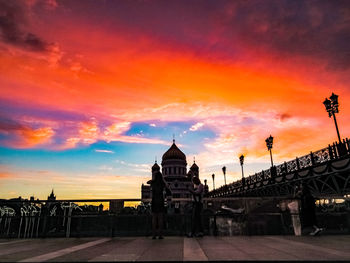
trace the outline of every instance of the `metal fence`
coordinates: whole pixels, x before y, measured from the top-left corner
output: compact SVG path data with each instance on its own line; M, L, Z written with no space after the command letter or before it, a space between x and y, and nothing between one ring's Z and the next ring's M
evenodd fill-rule
M131 201L140 203L141 199L96 199L92 200L60 200L50 201L44 200L28 201L14 201L4 200L0 201L1 216L0 221L0 238L34 238L57 237L118 236L146 236L151 235L151 213L148 207L142 203L136 208L129 208L125 207L116 212L108 210L98 211L98 203L115 201L124 202ZM288 202L289 199L278 197L268 198L205 198L202 216L203 227L205 235L248 235L271 234L293 234L289 211L283 208L283 203ZM318 216L323 225L336 232L343 233L350 233L350 200L345 198L341 204L333 202L318 201ZM191 208L177 213L169 212L165 214L165 227L164 231L166 235L185 235L191 231ZM77 206L77 204L77 203L97 203L93 212L84 210L84 205ZM179 202L190 201L184 199L175 199L170 202Z
M255 187L259 187L263 186L263 182L271 183L274 177L282 176L306 169L307 169L313 166L328 162L328 161L340 159L350 155L350 141L347 137L342 143L334 143L325 148L319 150L303 156L297 158L262 171L255 174L234 182L211 191L208 194L209 197L221 197L225 196L229 193L244 191L243 187L247 185L255 185Z

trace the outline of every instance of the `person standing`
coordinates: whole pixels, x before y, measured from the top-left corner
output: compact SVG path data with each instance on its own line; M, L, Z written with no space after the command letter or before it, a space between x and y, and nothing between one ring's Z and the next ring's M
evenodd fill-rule
M312 232L308 234L314 236L316 235L323 231L323 228L319 228L318 225L316 215L316 210L315 199L312 195L309 186L304 182L303 182L300 187L299 191L295 195L300 198L301 212L301 222L302 228L312 227L315 230Z
M289 201L287 204L287 206L289 210L295 235L297 236L301 236L301 231L300 212L300 200L301 192L299 192L299 186L295 186L294 191L293 200Z
M165 189L167 193L171 194L170 190L165 182L163 178L163 176L160 171L159 171L154 174L154 178L151 180L147 182L147 183L151 185L152 193L152 201L151 205L152 217L152 232L153 236L152 239L156 239L156 236L158 232L158 237L159 239L163 239L163 234L162 236L163 228L163 219L165 210L164 201L164 191Z
M203 230L201 218L201 214L203 206L203 201L204 187L200 180L197 176L193 176L192 179L193 187L193 191L192 189L188 190L192 193L193 197L193 201L192 220L192 225L191 229L192 231L189 235L189 237L197 236L198 237L203 237Z

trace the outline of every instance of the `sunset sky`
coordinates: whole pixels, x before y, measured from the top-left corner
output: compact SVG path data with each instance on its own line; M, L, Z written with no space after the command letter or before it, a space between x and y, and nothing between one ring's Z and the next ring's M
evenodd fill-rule
M0 198L28 197L47 198L53 188L58 198L140 198L140 185L150 179L152 166L156 157L160 163L162 155L171 145L174 133L177 145L187 156L188 165L192 165L194 155L200 170L200 179L207 179L212 188L211 174L216 173L216 187L224 183L221 167L226 165L228 182L241 178L238 155L245 154L245 176L270 167L270 158L264 141L270 134L274 136L273 155L276 164L320 149L337 140L336 130L322 103L333 92L339 95L340 108L337 117L341 137L349 137L350 130L350 1L284 1L158 0L76 0L72 1L48 0L0 0Z

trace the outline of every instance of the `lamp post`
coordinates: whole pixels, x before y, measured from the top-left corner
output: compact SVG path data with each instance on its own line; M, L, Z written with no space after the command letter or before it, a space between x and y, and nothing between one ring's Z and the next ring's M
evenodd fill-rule
M215 175L213 172L212 176L213 182L213 190L215 190Z
M240 163L242 171L242 181L244 178L244 173L243 169L244 159L244 155L242 154L239 158Z
M269 136L266 140L265 139L266 145L270 153L271 163L272 168L273 166L272 151L271 151L273 144L273 138L270 134L270 138Z
M342 143L341 140L335 114L339 112L338 108L339 106L338 99L338 95L337 95L333 93L332 94L329 99L327 97L323 103L325 106L326 110L328 113L330 118L333 116L334 121L338 137L339 142L340 144Z
M222 167L223 175L224 173L224 181L226 186L226 167L224 167L226 166Z

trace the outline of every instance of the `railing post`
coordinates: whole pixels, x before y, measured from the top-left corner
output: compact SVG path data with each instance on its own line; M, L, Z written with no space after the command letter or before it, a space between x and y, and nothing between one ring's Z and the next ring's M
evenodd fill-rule
M331 161L333 158L334 160L334 155L333 150L330 144L328 145L328 149Z
M333 147L335 158L336 159L340 158L339 157L339 153L335 143L333 143Z
M297 170L300 170L300 165L298 157L296 157L296 160Z
M344 139L343 138L343 143L344 155L350 154L349 153L349 148L347 147L348 145L347 144L347 140L346 142L347 138L346 140Z
M286 160L284 163L284 169L285 169L284 173L285 175L288 171L288 168Z
M113 215L109 215L110 232L110 237L113 237L114 235L114 213Z
M277 173L276 166L272 166L270 169L271 179L273 179L273 180L277 177Z
M345 139L342 140L344 141L341 141L338 145L338 149L340 157L344 156L348 154L348 151L346 145Z
M311 150L310 155L310 156L312 167L315 163L314 156L313 157L313 153Z
M78 219L77 228L77 237L79 238L81 235L82 221L83 218L80 216L76 219Z

